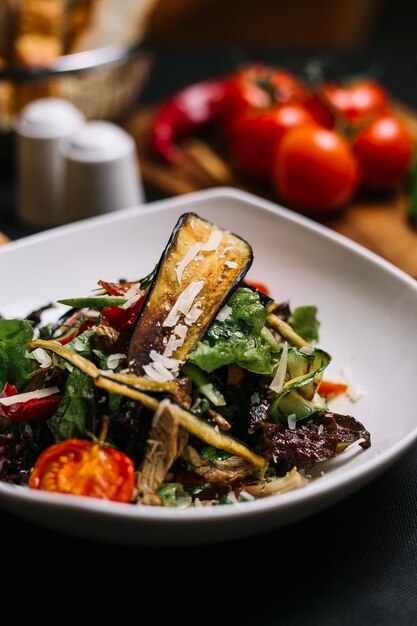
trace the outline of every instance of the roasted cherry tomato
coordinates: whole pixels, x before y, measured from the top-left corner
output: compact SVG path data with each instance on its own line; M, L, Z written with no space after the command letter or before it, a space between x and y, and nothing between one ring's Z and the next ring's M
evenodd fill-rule
M49 447L37 459L29 479L29 488L69 494L92 497L121 502L129 502L133 499L134 487L134 464L132 460L121 452L109 447L96 443L84 440L69 439Z
M357 188L359 180L359 167L349 145L343 137L334 131L312 126L304 126L290 131L285 135L275 155L272 178L272 184L284 201L307 213L314 214L325 214L341 208L349 202Z
M411 163L413 146L410 134L400 121L391 116L384 116L377 119L357 135L353 143L353 149L362 169L362 185L367 188L374 189L387 189L398 183L409 168Z
M328 105L335 115L343 121L353 124L366 120L386 112L388 108L388 104L389 100L388 95L381 85L369 79L362 79L347 85L329 84L324 85L320 92L321 97L324 103Z
M249 109L238 114L230 126L230 135L233 153L238 166L247 173L256 178L267 178L271 172L273 155L277 145L289 129L314 123L313 118L301 104L287 104L282 106L264 110Z
M222 107L222 116L227 119L233 118L237 113L248 108L263 109L269 108L279 104L294 102L299 102L305 98L305 87L290 71L270 67L260 64L254 64L242 68L231 75L225 84L225 92Z

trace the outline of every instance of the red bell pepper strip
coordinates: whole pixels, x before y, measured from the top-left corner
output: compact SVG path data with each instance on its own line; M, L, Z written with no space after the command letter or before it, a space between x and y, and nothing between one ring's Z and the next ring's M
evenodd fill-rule
M134 281L121 283L115 284L117 283L110 283L103 280L98 280L98 284L104 288L108 294L115 296L123 296L133 285L137 285L139 281Z
M55 394L44 398L37 398L9 405L2 405L0 402L0 416L14 422L26 422L49 418L54 413L58 406L61 399L61 394ZM2 398L17 395L17 388L7 382L0 396Z
M142 296L137 302L130 307L126 309L120 306L116 306L104 307L102 310L102 315L101 320L119 331L127 330L133 326L136 320L138 314L145 300L145 296Z
M154 152L165 160L173 164L178 163L181 157L181 149L176 145L176 141L198 130L217 118L221 111L225 92L225 80L208 80L191 85L178 92L161 107L154 120L151 132L150 143Z
M323 396L327 397L336 395L347 392L348 385L343 383L337 383L329 381L323 380L320 384L318 388L318 393Z
M61 337L56 339L61 345L65 345L90 328L95 324L92 320L85 320L80 326L72 328L67 334Z
M263 283L249 280L245 279L245 283L252 287L266 296L270 297L270 291L268 287Z

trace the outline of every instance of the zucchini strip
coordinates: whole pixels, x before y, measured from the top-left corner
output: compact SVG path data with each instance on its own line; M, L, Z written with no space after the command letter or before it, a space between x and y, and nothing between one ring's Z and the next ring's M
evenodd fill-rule
M309 343L296 333L289 324L279 318L279 317L272 313L267 313L266 320L266 324L278 331L281 336L287 340L290 344L295 346L299 348L304 347L309 345Z
M39 347L54 352L91 377L94 381L95 386L140 402L147 408L153 411L157 410L159 406L159 400L136 389L111 378L96 367L94 363L64 347L57 342L44 340L33 340L27 344L26 348L30 351ZM178 405L172 404L173 409L178 419L179 423L184 429L217 448L222 449L247 459L258 469L263 468L267 462L264 458L258 455L243 444L229 435L215 430L211 425ZM126 375L125 381L140 380L139 377Z
M300 388L310 383L314 383L317 376L327 367L331 360L331 356L323 350L317 349L313 353L315 358L314 361L313 369L305 374L296 377L286 382L280 391L276 394L269 407L268 412L276 418L279 416L279 410L278 408L284 396L292 391L299 390L298 393L302 395ZM307 398L303 399L310 403L311 399ZM310 391L312 391L314 396L314 388Z

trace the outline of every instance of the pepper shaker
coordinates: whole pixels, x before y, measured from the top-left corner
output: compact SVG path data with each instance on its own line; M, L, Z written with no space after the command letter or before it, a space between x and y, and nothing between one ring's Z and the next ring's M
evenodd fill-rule
M62 153L65 165L65 212L69 222L100 214L140 204L144 198L136 155L135 145L132 137L121 128L109 122L101 121L92 121L85 124L62 149Z

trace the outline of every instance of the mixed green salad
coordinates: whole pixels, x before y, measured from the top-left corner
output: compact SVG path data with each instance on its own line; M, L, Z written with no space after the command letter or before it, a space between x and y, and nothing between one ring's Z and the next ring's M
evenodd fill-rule
M209 506L244 502L297 489L309 483L311 467L336 456L356 441L363 449L371 446L369 432L353 417L332 412L326 404L329 397L347 391L344 384L323 380L324 372L332 356L318 346L319 324L315 305L291 309L288 302L274 302L265 286L244 280L252 262L252 249L245 240L189 212L179 219L156 268L146 278L113 282L101 280L91 294L58 301L68 309L55 323L45 325L42 320L46 306L23 319L0 319L0 479L35 489L107 499L131 504L176 507Z

